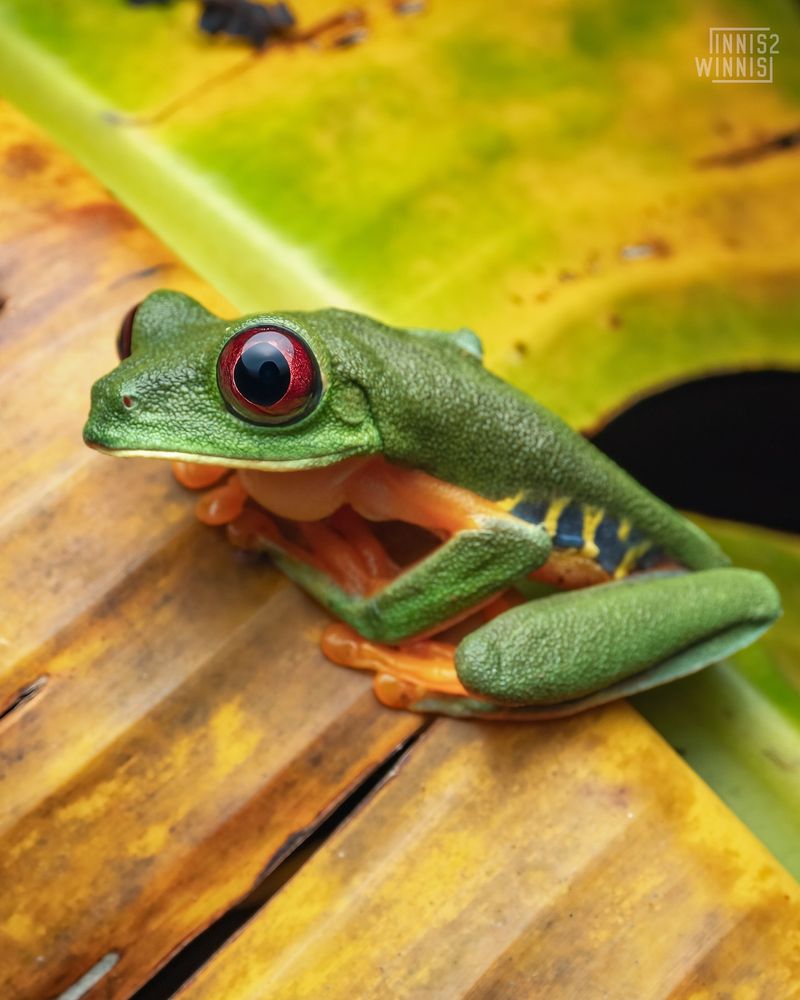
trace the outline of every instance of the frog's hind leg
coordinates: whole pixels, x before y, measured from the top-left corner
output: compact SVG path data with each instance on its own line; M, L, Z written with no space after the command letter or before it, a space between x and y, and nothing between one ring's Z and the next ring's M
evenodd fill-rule
M456 673L454 657L456 648L454 644L432 640L422 640L395 647L373 642L362 637L352 628L341 623L334 623L324 630L321 646L323 651L328 658L341 665L375 672L376 676L390 676L399 682L407 684L422 690L464 696L468 694Z
M339 665L374 672L373 686L377 699L389 708L466 716L486 714L501 707L470 695L457 676L455 665L455 644L431 640L423 640L396 647L375 643L362 637L347 625L335 623L324 630L321 647L326 656Z
M742 569L727 568L692 572L647 574L583 590L556 594L516 607L465 637L455 653L457 675L466 689L505 707L507 717L530 718L571 714L599 704L655 687L695 672L753 642L780 614L779 595L769 580L760 573ZM430 710L446 711L441 705Z
M780 614L778 595L771 583L759 573L738 569L718 569L692 573L653 574L588 589L553 595L510 609L465 637L456 649L443 643L423 642L397 648L375 645L335 625L323 644L326 654L340 664L376 670L376 695L387 705L423 712L492 719L545 719L574 714L600 704L643 691L690 674L753 642Z
M456 644L432 640L422 640L395 647L372 642L363 638L348 626L337 622L324 630L321 646L326 656L339 665L374 672L374 692L380 702L390 708L467 717L506 718L509 711L507 707L469 693L458 677L455 664Z

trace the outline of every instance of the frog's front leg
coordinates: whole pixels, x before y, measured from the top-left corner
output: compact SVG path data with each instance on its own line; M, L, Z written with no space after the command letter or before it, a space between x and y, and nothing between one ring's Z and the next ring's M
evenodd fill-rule
M315 564L318 560L297 559L276 545L272 547L273 559L280 568L339 618L351 625L361 636L384 643L392 643L440 629L490 600L512 582L542 564L550 551L550 539L542 528L499 513L497 517L480 517L475 526L458 532L419 562L404 570L374 593L354 593L343 588L329 574Z
M456 649L437 644L398 651L395 658L374 645L340 631L332 635L325 652L341 664L376 670L380 678L375 688L381 700L396 707L462 716L517 718L543 718L570 714L688 675L753 642L780 614L779 595L767 577L753 571L727 568L688 573L655 573L585 589L549 596L513 608L466 636Z
M285 543L273 529L254 533L255 543L270 551L278 567L365 638L392 643L440 629L488 601L514 581L542 565L551 553L551 539L543 527L518 519L478 495L415 470L396 467L379 459L357 465L345 480L340 473L329 503L316 505L315 515L327 514L327 521L307 522L299 526L307 546L306 552ZM425 528L443 540L443 544L415 564L399 572L374 543L371 549L367 522L400 520ZM280 479L288 473L247 473L241 477L249 494L266 510L285 501L286 491ZM365 567L361 577L352 572L344 580L339 569L346 562ZM359 518L347 525L347 510L358 512ZM313 484L318 491L325 487L317 473ZM304 480L295 477L293 484L301 488ZM331 515L328 510L345 503ZM285 517L289 508L276 511Z

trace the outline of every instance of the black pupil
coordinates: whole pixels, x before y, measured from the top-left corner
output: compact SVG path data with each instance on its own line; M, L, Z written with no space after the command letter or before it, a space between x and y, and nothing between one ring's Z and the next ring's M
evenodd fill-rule
M237 389L249 401L260 406L269 406L278 402L287 392L291 378L290 368L286 358L278 348L264 340L246 345L235 366L234 379Z

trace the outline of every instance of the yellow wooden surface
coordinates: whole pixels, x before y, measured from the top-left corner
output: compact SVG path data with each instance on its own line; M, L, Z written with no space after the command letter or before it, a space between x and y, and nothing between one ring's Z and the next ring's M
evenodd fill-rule
M85 997L128 998L171 953L244 895L289 839L318 822L353 784L419 728L419 719L383 710L372 700L368 678L327 665L315 646L324 615L264 562L247 558L193 520L193 503L159 463L113 461L86 450L79 438L92 380L114 364L114 331L124 311L155 286L181 287L224 312L224 303L183 268L99 187L7 108L0 110L0 297L1 386L0 539L0 709L35 681L39 692L0 721L0 992L1 1000L49 1000L111 953L119 959ZM538 726L482 725L440 721L410 751L402 768L210 964L184 996L239 1000L248 997L683 997L788 998L797 995L800 909L796 885L643 721L625 705L574 720Z
M789 1000L800 995L800 894L794 882L697 778L626 704L555 724L492 726L441 720L423 736L400 771L348 825L336 833L295 878L179 996L181 1000L252 1000L419 998L613 1000Z
M368 677L332 669L316 650L322 613L265 563L241 558L218 533L201 528L193 516L193 498L177 487L164 463L117 462L92 452L80 440L91 382L115 363L114 334L124 310L161 283L184 289L220 310L225 304L187 272L95 184L5 107L0 114L2 181L0 185L0 291L7 301L0 317L2 368L0 571L0 709L39 677L47 680L37 695L0 722L0 998L42 1000L60 993L112 950L122 957L93 995L127 997L173 949L244 895L285 841L329 811L350 786L419 726L419 720L382 709L373 700Z

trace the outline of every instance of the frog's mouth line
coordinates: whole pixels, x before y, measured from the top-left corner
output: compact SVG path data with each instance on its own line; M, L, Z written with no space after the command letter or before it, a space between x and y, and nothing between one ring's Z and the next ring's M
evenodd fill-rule
M234 469L240 468L265 471L286 472L333 465L359 454L356 450L311 456L300 460L289 459L276 461L243 459L237 459L223 456L203 455L170 451L113 448L92 440L83 438L87 446L101 453L116 457L139 457L169 461L176 461L199 465L210 465Z

